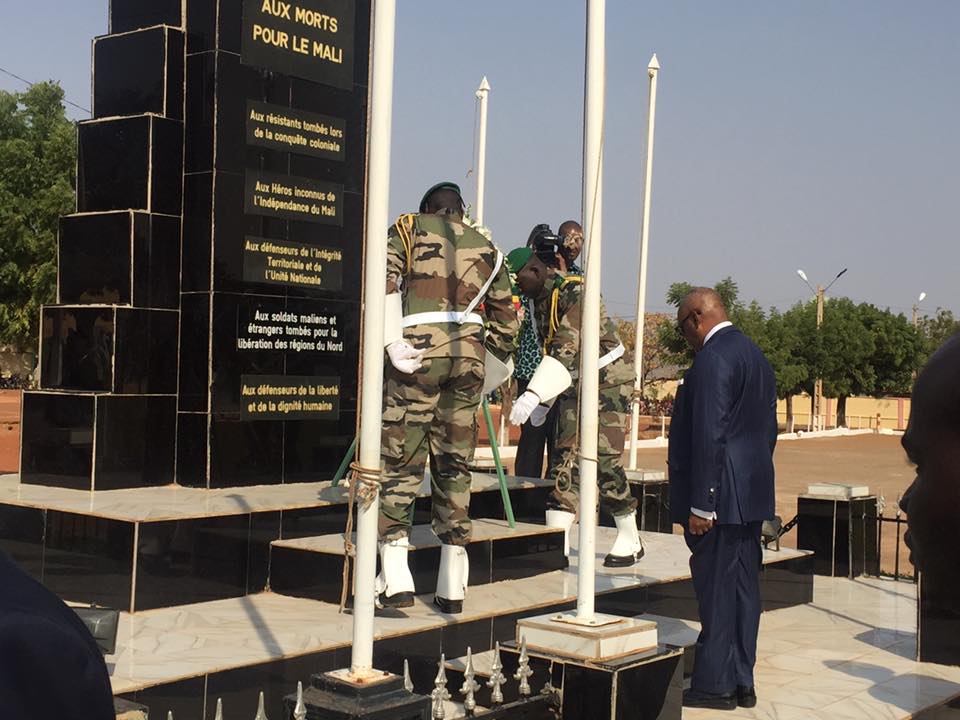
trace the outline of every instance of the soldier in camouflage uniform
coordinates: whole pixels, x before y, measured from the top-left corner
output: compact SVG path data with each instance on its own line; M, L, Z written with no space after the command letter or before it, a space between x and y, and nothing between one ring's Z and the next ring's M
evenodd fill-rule
M543 248L521 248L510 253L508 262L524 295L533 298L536 329L544 344L544 358L528 385L528 390L515 402L510 421L517 425L530 417L533 423L546 416L552 401L558 405L556 451L550 459L549 477L554 480L555 487L548 501L547 525L569 529L575 518L579 503L579 476L577 464L581 314L582 308L582 278L559 269L558 246ZM634 384L634 372L614 327L601 302L601 313L598 463L598 484L601 506L613 516L618 530L617 540L603 563L609 567L631 566L644 555L636 524L636 500L632 497L622 463L627 415Z
M378 591L380 604L403 608L413 604L413 580L407 565L408 534L428 455L431 461L433 530L442 543L440 572L435 602L445 612L461 612L467 577L466 545L470 537L469 506L472 476L468 468L477 440L476 414L487 379L495 388L512 373L511 355L519 323L512 299L512 289L504 257L484 235L464 223L460 189L454 183L441 183L426 192L417 215L403 215L390 229L388 243L385 343L388 358L385 373L382 445L383 476L380 523L382 571Z

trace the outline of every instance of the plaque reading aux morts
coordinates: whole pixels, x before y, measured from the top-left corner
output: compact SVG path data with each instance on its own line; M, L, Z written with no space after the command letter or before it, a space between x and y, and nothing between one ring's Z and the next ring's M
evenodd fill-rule
M347 89L352 88L354 57L354 24L355 8L353 0L243 0L243 37L241 49L241 61L245 64L269 69L321 83Z
M247 170L245 184L245 212L249 214L265 215L300 221L334 225L343 225L341 208L343 191L342 185L318 181L302 177Z

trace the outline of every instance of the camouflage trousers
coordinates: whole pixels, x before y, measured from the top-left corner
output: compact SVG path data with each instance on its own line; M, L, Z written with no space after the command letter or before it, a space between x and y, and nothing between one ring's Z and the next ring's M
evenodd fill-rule
M477 440L476 412L480 402L484 376L484 362L471 358L426 358L421 368L413 374L400 373L388 363L385 372L385 382L381 455L384 466L379 527L381 540L390 541L406 536L413 521L414 504L423 479L426 461L430 456L432 501L432 528L443 544L466 545L470 539L471 525L468 513L471 488L471 474L468 468Z
M616 518L636 510L637 501L631 494L622 462L625 439L625 430L633 386L633 382L601 387L599 394L598 483L598 491L601 507ZM579 479L577 435L579 385L573 385L556 400L558 407L555 451L551 456L548 476L555 484L547 503L547 508L577 513L579 506Z

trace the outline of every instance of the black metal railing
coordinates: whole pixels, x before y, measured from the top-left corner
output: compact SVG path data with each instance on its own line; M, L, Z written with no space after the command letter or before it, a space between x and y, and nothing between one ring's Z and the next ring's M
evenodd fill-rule
M879 577L891 577L895 580L901 580L917 583L917 574L908 560L909 554L903 538L907 521L900 508L900 498L899 494L894 507L894 517L885 516L885 504L881 495L878 509L877 526L877 560L876 565ZM888 544L893 542L893 573L884 568L884 545L885 539ZM892 528L884 532L884 525L892 524ZM902 565L910 568L910 572L901 571Z

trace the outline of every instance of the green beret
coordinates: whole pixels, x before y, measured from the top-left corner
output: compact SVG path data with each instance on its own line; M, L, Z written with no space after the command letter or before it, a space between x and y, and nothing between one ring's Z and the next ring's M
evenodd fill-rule
M517 274L530 260L534 255L534 250L529 247L516 248L508 254L507 259L508 267L513 274Z
M462 197L461 189L456 183L449 181L443 181L434 185L427 190L420 201L419 210L420 214L426 212L427 201L432 194L440 190L447 189L452 190Z

